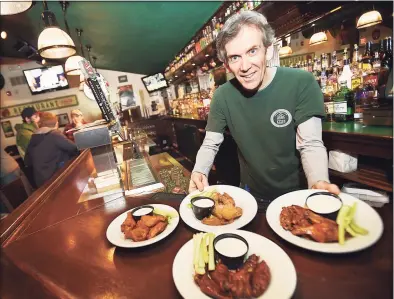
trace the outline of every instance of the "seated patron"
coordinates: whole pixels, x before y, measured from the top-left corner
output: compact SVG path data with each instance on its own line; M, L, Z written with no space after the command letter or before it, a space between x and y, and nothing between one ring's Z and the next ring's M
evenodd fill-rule
M74 142L74 137L73 135L74 131L68 132L67 131L72 129L77 128L82 125L87 123L83 118L83 114L79 109L75 109L71 111L71 117L72 121L71 123L66 125L64 129L64 133L66 137L70 140Z
M38 123L40 119L39 113L32 107L28 107L22 110L21 116L24 123L20 124L16 124L15 129L17 133L16 136L16 144L21 157L24 159L26 151L33 133L38 127Z
M28 147L25 158L25 165L33 168L34 179L38 188L42 185L60 168L69 160L79 153L75 144L67 139L58 129L58 122L55 114L48 112L42 112L39 127L32 136L31 140Z

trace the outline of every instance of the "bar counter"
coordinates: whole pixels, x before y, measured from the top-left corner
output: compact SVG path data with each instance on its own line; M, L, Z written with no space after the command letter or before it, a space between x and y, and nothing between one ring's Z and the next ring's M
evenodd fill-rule
M179 249L192 238L194 231L181 220L177 228L167 238L150 246L137 249L118 248L109 243L106 237L107 227L118 215L134 207L152 202L170 205L178 210L180 203L179 199L173 198L167 194L150 196L131 197L117 196L113 198L98 198L81 204L78 200L93 168L92 157L88 149L65 168L63 172L29 198L23 209L25 214L16 209L18 213L7 217L1 228L2 246L1 263L2 279L1 298L167 298L172 299L181 298L172 279L172 263ZM257 233L275 242L289 255L295 266L297 273L297 286L293 298L302 299L356 298L360 299L381 298L392 298L393 282L393 208L391 203L377 210L384 222L384 231L382 237L374 246L359 252L341 255L316 253L295 246L286 242L276 235L268 225L264 213L258 213L252 222L242 229ZM6 229L5 224L15 223L11 229ZM159 163L155 163L155 168L159 167Z

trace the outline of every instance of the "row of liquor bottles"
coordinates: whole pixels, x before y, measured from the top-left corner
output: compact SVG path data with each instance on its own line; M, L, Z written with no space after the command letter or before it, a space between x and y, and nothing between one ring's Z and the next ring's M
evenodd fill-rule
M327 54L323 54L312 62L311 59L289 67L297 67L313 73L316 79L319 83L325 99L325 107L328 120L343 121L362 121L363 117L363 110L379 106L379 99L386 98L392 98L393 95L392 88L386 88L390 85L389 76L392 69L393 58L392 47L392 38L388 36L385 40L382 39L373 52L371 42L366 43L364 54L360 53L358 45L354 45L352 61L349 58L348 50L344 48L342 60L337 59L337 55L335 51L331 54L331 64Z
M230 4L224 12L221 11L210 20L207 24L202 30L199 35L188 44L180 54L175 57L175 58L165 70L166 74L170 72L174 72L181 67L193 57L203 50L215 40L217 36L224 24L227 19L233 15L242 11L247 10L253 10L263 2L258 0L256 1L235 1Z

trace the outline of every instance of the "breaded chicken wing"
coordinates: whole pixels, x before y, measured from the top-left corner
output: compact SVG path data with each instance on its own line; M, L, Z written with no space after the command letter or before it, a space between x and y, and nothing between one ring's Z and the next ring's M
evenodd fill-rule
M166 217L165 217L161 215L154 215L152 216L148 215L144 215L146 216L142 216L140 221L142 221L146 226L151 227L155 226L158 222L162 222L166 221Z
M136 226L136 223L133 217L132 216L131 212L130 212L126 214L128 215L127 216L125 220L122 224L121 227L121 231L124 232L126 227L128 227L132 229L133 228Z

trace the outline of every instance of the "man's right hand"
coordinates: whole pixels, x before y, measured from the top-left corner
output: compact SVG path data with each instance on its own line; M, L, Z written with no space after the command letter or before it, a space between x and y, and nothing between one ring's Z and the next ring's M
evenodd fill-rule
M193 172L191 176L190 182L189 185L189 193L190 193L198 189L199 191L203 191L204 187L210 186L209 185L208 180L206 176L204 174L197 172Z

